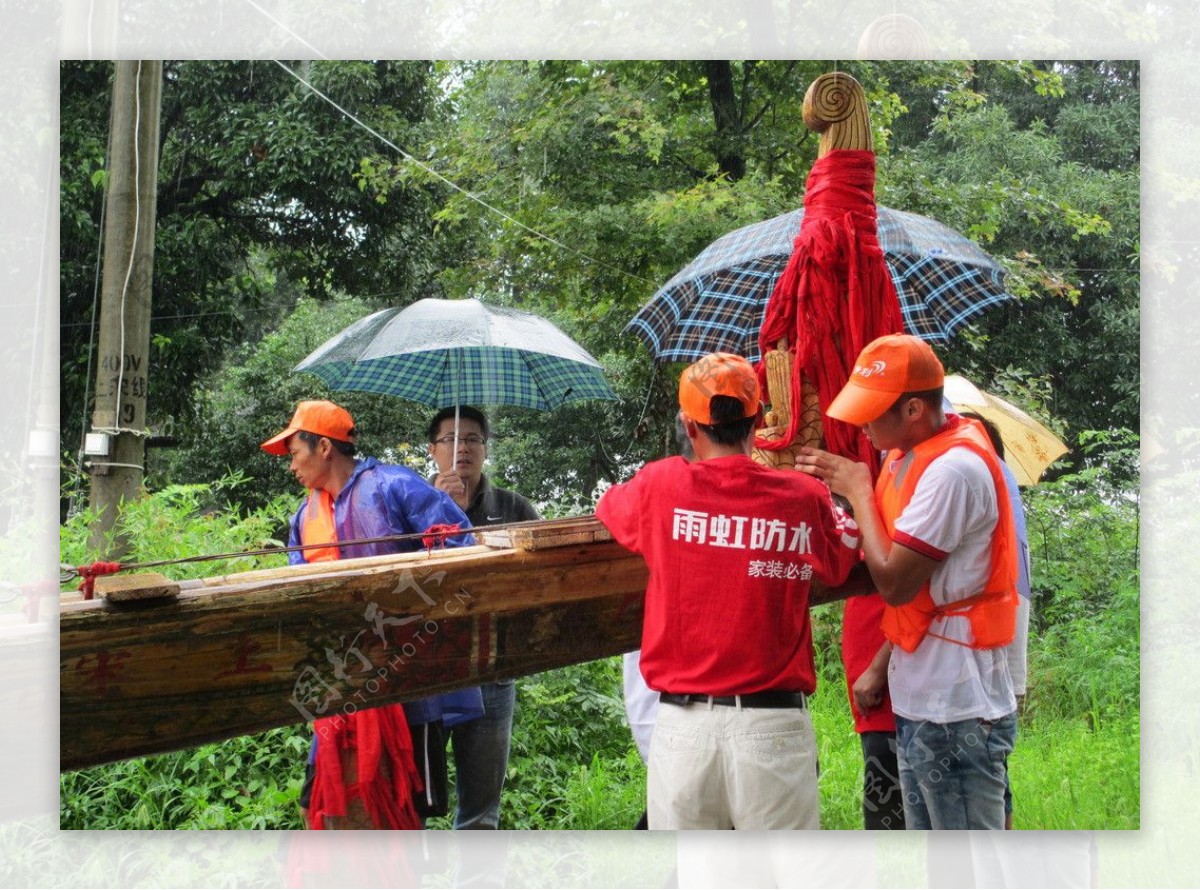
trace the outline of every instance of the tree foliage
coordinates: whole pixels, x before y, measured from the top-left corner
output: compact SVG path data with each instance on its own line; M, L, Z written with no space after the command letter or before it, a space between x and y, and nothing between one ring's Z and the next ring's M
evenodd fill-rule
M321 391L314 378L291 377L288 363L304 356L284 320L305 294L309 336L345 322L349 295L361 313L433 293L518 306L549 317L604 362L620 401L578 405L543 414L494 407L501 444L491 450L496 472L543 502L588 504L597 486L673 449L675 366L657 367L624 325L653 292L715 237L799 205L818 144L801 119L803 92L829 64L809 61L552 61L522 62L288 62L290 68L390 142L384 143L274 63L167 63L155 286L152 417L185 420L191 447L155 464L171 479L214 478L228 463L278 483L244 439L257 442L249 420L286 416L291 400ZM1138 415L1138 66L1136 62L959 62L852 62L842 67L861 81L870 102L880 203L932 216L972 236L1005 266L1016 303L987 312L942 352L949 366L1049 420L1068 440L1088 429L1136 428ZM66 448L78 433L103 172L108 67L71 61L63 65L63 403ZM382 400L363 408L393 413L386 426L408 436L419 412Z
M606 438L624 470L669 448L675 368L663 368L652 385L644 352L622 328L653 291L719 234L799 205L817 143L800 118L804 90L826 65L800 62L550 62L481 64L465 67L453 96L456 111L447 134L454 179L513 218L508 221L459 193L440 211L460 229L473 225L490 233L473 264L443 273L447 290L566 316L564 326L610 365L623 403L608 413L614 423L605 433L589 425L588 437ZM944 351L948 365L1045 417L1066 437L1087 429L1136 428L1138 415L1138 68L1135 62L863 62L846 65L867 92L879 165L877 192L880 203L932 216L975 238L1009 270L1009 286L1021 301L986 314ZM538 466L537 448L563 440L565 425L559 415L526 424L531 462L515 474L534 487L556 464Z
M428 284L435 267L431 214L438 204L432 188L400 187L385 204L360 188L356 175L361 158L377 150L377 138L351 122L277 63L176 61L164 63L153 289L150 420L155 429L190 437L198 418L195 385L243 343L256 341L275 327L301 294L325 299L338 290L370 300L409 300ZM105 170L111 63L69 61L62 64L62 406L64 451L73 452L78 445L93 313ZM338 105L370 109L374 126L399 146L409 144L436 115L432 64L425 62L284 62Z
M1022 298L1020 303L984 314L969 335L945 352L950 362L981 384L1001 389L1017 380L1041 381L1046 387L1044 407L1035 395L1024 398L1061 419L1068 432L1118 428L1137 429L1139 413L1139 282L1138 67L1136 62L1087 62L1016 68L976 64L970 101L946 99L928 110L927 138L899 148L887 165L881 201L931 215L971 235L1009 268L1008 287Z

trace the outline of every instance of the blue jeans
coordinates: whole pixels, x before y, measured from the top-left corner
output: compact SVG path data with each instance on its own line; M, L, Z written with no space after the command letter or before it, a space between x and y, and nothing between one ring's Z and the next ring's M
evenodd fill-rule
M454 824L454 829L497 829L499 820L500 797L508 763L516 689L513 679L481 684L484 707L484 716L453 727L450 733L456 772L457 807Z
M943 724L896 717L900 785L903 793L906 826L910 829L1004 829L1005 761L1014 744L1016 729L1015 712L993 721L975 718Z

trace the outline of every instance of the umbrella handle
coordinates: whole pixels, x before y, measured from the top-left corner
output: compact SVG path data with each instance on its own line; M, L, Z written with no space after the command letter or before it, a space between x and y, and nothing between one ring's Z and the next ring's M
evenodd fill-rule
M457 457L459 437L460 415L460 409L457 385L459 375L461 372L461 353L455 351L455 372L452 385L455 403L455 414L453 447L452 464L452 472L456 472L457 468Z

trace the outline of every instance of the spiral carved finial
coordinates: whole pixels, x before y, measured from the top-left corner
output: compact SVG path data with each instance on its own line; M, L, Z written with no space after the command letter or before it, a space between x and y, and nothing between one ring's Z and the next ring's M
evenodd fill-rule
M834 149L873 150L873 143L865 94L860 84L851 76L842 72L833 72L817 77L806 91L803 107L803 117L808 128L820 134L818 157L822 157Z
M857 49L857 57L861 59L920 59L929 58L932 52L931 42L927 33L918 21L909 16L901 14L890 14L875 19L862 34Z

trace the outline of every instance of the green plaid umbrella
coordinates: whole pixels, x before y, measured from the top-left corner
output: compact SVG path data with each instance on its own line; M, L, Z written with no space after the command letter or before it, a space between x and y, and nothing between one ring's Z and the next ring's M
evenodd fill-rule
M438 408L464 404L513 405L545 410L576 400L617 398L604 378L603 369L591 355L550 322L531 313L485 305L477 300L445 300L428 298L406 307L381 310L347 327L306 357L293 370L314 373L334 389L386 393Z

